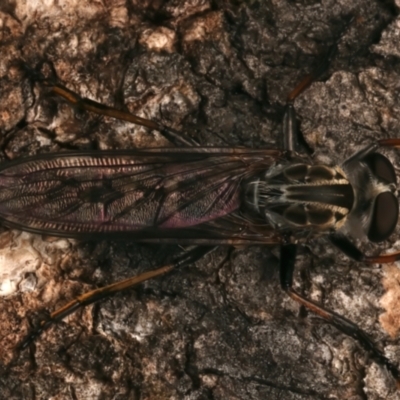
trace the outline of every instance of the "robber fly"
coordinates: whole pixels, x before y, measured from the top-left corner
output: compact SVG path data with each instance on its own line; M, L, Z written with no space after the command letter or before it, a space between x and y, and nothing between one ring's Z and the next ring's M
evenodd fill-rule
M347 236L355 231L364 233L371 242L380 242L387 239L395 230L399 206L396 194L396 174L390 161L378 151L381 147L400 148L400 139L383 139L369 145L339 165L331 166L312 163L308 155L300 155L293 100L321 73L317 73L300 83L288 97L283 131L284 149L261 149L201 147L194 140L160 124L83 98L57 83L44 81L55 93L81 109L130 121L158 131L179 147L118 151L79 151L67 153L39 155L6 163L0 166L0 219L5 226L36 233L80 239L89 239L110 237L152 243L178 243L192 246L177 256L169 265L82 295L54 312L33 331L19 347L24 348L45 329L81 307L178 267L192 263L220 245L265 245L281 247L280 270L281 285L291 298L359 341L378 363L386 366L400 385L400 373L364 332L351 322L307 299L292 288L292 281L297 245L306 241L309 237L324 234L344 253L353 259L367 263L384 263L400 260L400 252L376 257L367 257L354 246Z

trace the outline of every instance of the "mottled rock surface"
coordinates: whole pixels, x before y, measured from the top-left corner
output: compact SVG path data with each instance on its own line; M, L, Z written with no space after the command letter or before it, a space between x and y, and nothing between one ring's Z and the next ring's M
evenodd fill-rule
M159 133L126 123L79 112L51 95L35 81L34 71L39 64L53 65L61 83L82 95L156 120L192 136L204 145L219 145L261 147L279 143L281 122L286 95L313 67L343 26L344 17L355 11L358 18L344 36L328 73L296 100L302 131L320 161L338 163L362 146L380 137L399 137L400 127L400 20L395 2L366 0L284 1L216 1L198 0L55 1L3 0L0 4L0 152L5 160L29 155L75 149L120 149L165 146L169 144ZM46 332L10 366L14 347L45 310L54 310L83 292L161 265L180 249L176 246L154 246L120 242L80 242L46 237L3 229L0 240L0 399L310 399L400 399L390 373L369 359L365 351L352 339L300 309L279 289L276 249L257 247L242 249L222 248L194 265L82 310ZM298 257L296 284L308 296L359 324L381 347L394 364L400 363L397 267L368 266L349 261L323 238L310 242L309 251ZM380 247L363 246L368 253L399 247L398 233ZM388 154L399 172L399 156L392 152Z

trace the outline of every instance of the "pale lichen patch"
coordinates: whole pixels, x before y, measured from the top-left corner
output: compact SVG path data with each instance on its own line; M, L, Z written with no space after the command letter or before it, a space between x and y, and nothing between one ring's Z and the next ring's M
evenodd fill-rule
M400 309L398 306L400 302L400 270L395 264L392 264L384 266L384 275L382 283L385 289L385 292L380 301L381 306L386 310L379 318L381 325L386 332L393 338L397 337L400 327Z

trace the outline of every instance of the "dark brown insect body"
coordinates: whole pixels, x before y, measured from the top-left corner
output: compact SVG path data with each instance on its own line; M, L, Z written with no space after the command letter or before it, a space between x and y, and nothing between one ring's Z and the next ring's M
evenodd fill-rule
M396 188L396 175L388 159L379 153L371 153L364 157L353 158L343 164L343 168L289 161L286 153L279 150L258 150L196 147L191 149L155 149L109 152L83 152L38 156L4 165L0 170L0 216L4 225L37 233L78 238L127 235L134 240L172 242L178 240L186 244L243 244L247 243L274 244L284 243L284 234L316 234L346 230L364 230L372 241L382 241L392 233L396 225L398 209L397 199L392 193Z

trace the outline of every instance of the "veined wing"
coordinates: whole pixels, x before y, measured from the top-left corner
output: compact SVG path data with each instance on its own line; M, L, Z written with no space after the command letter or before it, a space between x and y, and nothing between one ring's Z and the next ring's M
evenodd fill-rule
M29 231L67 237L88 238L97 236L130 234L137 240L149 238L181 236L177 231L194 233L197 227L230 214L239 208L241 203L241 181L259 171L268 169L282 154L279 150L254 150L235 148L201 148L171 148L121 151L81 152L40 155L6 164L0 167L0 217L5 225Z
M272 226L265 223L257 225L257 221L251 220L235 212L225 216L202 224L185 228L172 230L158 229L157 231L151 230L143 230L139 232L130 232L130 238L132 235L133 240L151 243L167 243L187 245L218 245L243 246L258 244L261 245L276 245L282 243L283 237L279 231L275 230Z

